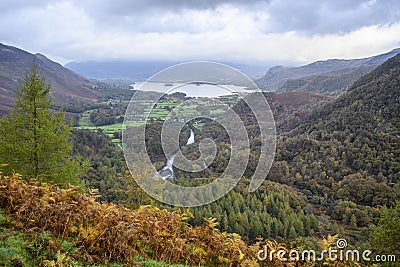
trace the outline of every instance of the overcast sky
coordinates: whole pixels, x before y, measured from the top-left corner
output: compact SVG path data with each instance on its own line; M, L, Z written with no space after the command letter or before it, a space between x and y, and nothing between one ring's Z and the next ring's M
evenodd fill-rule
M210 60L251 63L286 62L301 63L330 58L352 58L365 57L389 51L400 46L400 0L335 0L331 1L317 0L236 0L232 1L214 0L74 0L67 1L39 0L1 0L0 5L0 42L16 46L34 53L39 52L62 63L73 61L100 59L181 60Z

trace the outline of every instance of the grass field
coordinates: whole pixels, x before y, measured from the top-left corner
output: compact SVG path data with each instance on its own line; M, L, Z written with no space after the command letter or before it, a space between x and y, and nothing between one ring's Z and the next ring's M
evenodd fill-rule
M89 110L82 113L82 116L79 121L79 125L73 127L76 129L87 129L95 131L99 129L100 129L105 133L110 136L110 137L114 143L121 143L121 140L118 138L114 138L113 134L115 133L113 132L121 132L125 124L121 123L116 123L111 125L95 126L90 120L90 114L91 110ZM144 121L142 122L140 121L136 123L136 125L139 125L145 123ZM133 122L129 124L135 127L135 122L134 124Z
M182 103L177 100L165 100L158 102L155 106L151 107L151 102L144 100L137 100L131 104L136 104L142 108L137 110L142 110L143 114L136 114L136 116L144 118L146 116L151 119L160 120L165 120L170 114L170 109L174 111L175 115L181 118L190 118L202 116L213 116L224 113L226 111L219 106L212 105L207 102L201 101L196 102ZM115 132L119 133L123 130L124 124L122 123L116 123L111 125L95 126L90 120L90 114L93 110L87 110L81 114L78 125L73 127L77 129L87 129L96 131L96 130L100 129L105 133L111 137L112 141L121 147L121 140L113 136ZM138 119L137 121L130 121L128 126L137 126L145 124L147 121Z

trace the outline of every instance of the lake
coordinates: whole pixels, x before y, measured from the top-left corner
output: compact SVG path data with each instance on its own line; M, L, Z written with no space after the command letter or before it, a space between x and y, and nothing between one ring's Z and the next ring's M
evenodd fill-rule
M250 93L254 90L249 89L245 87L233 85L218 85L207 83L161 83L149 82L145 83L143 82L139 82L134 84L134 89L139 90L160 92L170 94L175 92L179 92L186 93L187 96L192 97L217 97L226 95L239 94L245 94Z

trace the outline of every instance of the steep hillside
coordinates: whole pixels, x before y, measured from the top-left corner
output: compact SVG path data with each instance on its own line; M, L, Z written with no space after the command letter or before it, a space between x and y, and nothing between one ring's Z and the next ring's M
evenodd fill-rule
M273 111L275 121L278 127L278 131L286 131L289 129L284 127L281 129L279 126L291 120L303 121L306 116L314 110L319 107L329 102L333 101L333 98L328 97L311 93L300 92L274 93L268 92L264 94Z
M14 104L15 93L18 87L21 86L22 82L25 77L25 73L30 70L31 65L35 62L38 64L39 71L45 76L47 82L51 83L51 94L54 99L54 103L59 104L73 102L80 99L88 99L90 100L97 99L97 92L91 90L92 83L88 80L40 54L32 54L14 47L5 45L0 43L0 114L6 114Z
M293 129L298 125L303 122L305 118L309 115L316 109L321 107L325 104L331 102L334 98L326 96L305 92L287 92L283 93L267 92L263 92L270 106L273 113L276 126L278 133L289 131ZM251 116L251 110L241 101L234 107L243 118Z
M287 92L296 91L316 93L331 96L338 96L346 92L346 91L352 84L355 81L373 69L373 67L367 67L363 66L352 71L338 74L337 71L319 75L315 75L287 81L277 89L278 92Z
M378 207L385 205L391 207L400 196L400 54L356 81L346 94L333 101L322 106L324 99L317 99L311 93L307 98L305 94L302 101L300 95L305 93L294 92L282 94L266 93L277 123L279 133L275 158L267 178L268 180L289 186L307 197L307 202L312 205L323 225L333 230L335 224L359 230L370 225L377 216ZM256 122L246 105L240 103L234 108L244 121L250 138L251 156L245 173L245 177L251 177L257 164L260 151L258 145L260 140ZM218 161L211 164L208 170L216 175L222 173L229 155L223 153L229 145L225 142L227 138L217 125L210 124L197 134L198 140L208 137L213 138L221 152L217 152ZM188 148L184 153L190 158L196 158L198 154ZM366 234L357 236L354 240L363 240ZM304 111L304 119L297 115ZM296 116L296 120L291 120L289 115ZM179 170L174 170L175 175L179 176ZM316 107L316 111L309 110Z
M271 68L264 76L256 81L259 86L263 89L273 91L277 90L282 91L289 91L300 90L331 95L338 94L346 89L353 82L363 75L384 62L386 60L400 53L400 49L395 49L390 52L383 54L367 58L346 60L340 59L332 59L323 61L319 61L306 65L298 67L287 67L279 66ZM330 84L329 88L325 89L326 84ZM326 82L321 82L322 79Z
M293 178L282 180L300 189L307 190L324 197L325 201L339 199L350 201L366 206L391 205L394 199L399 197L400 177L400 55L397 55L357 81L349 89L347 93L315 112L294 130L282 137L279 143L276 161L289 163Z
M372 134L388 134L398 138L400 126L400 54L390 59L370 73L362 77L351 86L346 94L326 106L322 109L313 113L304 123L294 131L295 134L316 131L332 132L337 131L348 131L349 133L358 134L361 132L368 131Z

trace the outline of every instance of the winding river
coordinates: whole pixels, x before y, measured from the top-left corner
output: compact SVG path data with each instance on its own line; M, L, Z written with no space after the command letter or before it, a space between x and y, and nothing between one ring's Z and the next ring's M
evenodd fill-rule
M161 177L164 180L168 179L172 179L174 176L173 167L173 163L176 156L176 151L175 153L171 155L171 156L166 163L165 167L158 172L158 173ZM191 128L190 130L190 135L186 144L187 145L193 144L195 140L194 138L195 138L194 132Z

